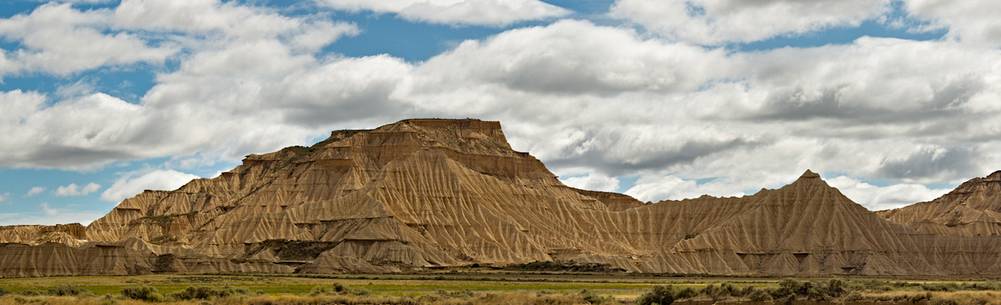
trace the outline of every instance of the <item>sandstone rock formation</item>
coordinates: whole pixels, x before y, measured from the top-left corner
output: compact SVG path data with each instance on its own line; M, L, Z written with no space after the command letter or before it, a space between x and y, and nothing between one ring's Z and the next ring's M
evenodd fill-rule
M854 203L809 171L789 186L738 198L703 198L644 204L626 195L580 190L563 185L541 162L530 155L512 150L497 122L471 120L410 119L369 130L334 131L328 139L309 147L290 147L273 153L247 156L242 165L213 179L197 179L174 191L148 191L126 200L83 230L24 227L0 228L0 275L133 274L156 272L204 273L243 272L276 273L402 272L473 265L507 265L549 261L567 264L598 264L633 272L736 275L817 275L840 274L896 275L1001 275L1001 238L990 236L956 236L888 221Z
M972 179L964 183L949 193L932 201L919 203L898 209L883 211L878 214L891 221L905 224L927 233L967 236L1001 236L1001 170L985 177Z

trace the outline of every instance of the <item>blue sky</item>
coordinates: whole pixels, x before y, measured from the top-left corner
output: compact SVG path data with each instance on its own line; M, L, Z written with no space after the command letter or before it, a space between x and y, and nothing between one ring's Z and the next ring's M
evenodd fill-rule
M770 10L802 13L795 16L764 15L762 8L689 2L689 12L679 12L671 1L523 0L537 11L502 11L503 21L490 11L510 8L470 5L464 14L431 13L406 7L366 7L350 1L197 1L208 23L170 24L177 18L154 21L160 12L133 1L65 4L15 0L0 3L0 43L7 62L0 61L2 103L12 105L36 98L41 103L0 126L0 130L34 138L0 143L8 154L0 164L0 224L88 221L112 208L128 192L146 187L173 188L193 177L211 177L238 164L241 155L318 141L333 128L369 128L411 115L471 116L502 120L515 148L529 151L547 162L569 185L625 192L645 200L692 197L696 194L737 195L789 182L807 167L820 171L859 202L874 209L933 198L965 179L986 174L997 157L990 152L997 142L962 140L965 130L991 126L992 116L961 113L995 113L988 100L996 89L982 83L1000 71L976 68L995 65L992 38L964 34L995 23L957 18L921 5L923 1L866 1L824 2L806 12L793 1L772 1ZM839 88L862 88L861 96L884 97L873 101L841 100L832 109L804 96L833 90L802 78L795 88L782 85L788 75L826 75L814 68L832 65L825 54L845 54L872 79L901 84L900 89L872 88L845 79ZM887 71L902 50L920 50L957 70L915 79L910 71ZM120 53L110 49L79 53L71 40L46 42L43 37L91 30L109 45L135 48ZM581 106L573 122L553 123L560 110L529 108L542 103ZM690 124L674 125L659 118L696 113L700 109L719 109ZM455 89L433 84L453 74L483 81ZM960 97L941 103L913 94L915 82L935 97L953 94ZM568 74L517 66L520 61L547 67L576 67ZM296 47L298 36L314 30L323 42ZM937 133L932 129L965 119L968 129ZM241 50L263 50L275 45L278 56L254 57ZM615 122L633 111L646 112L650 117ZM972 79L972 85L941 83L964 75ZM981 63L965 63L969 54L986 54ZM235 136L249 121L256 125L246 136ZM141 18L127 19L126 8L142 11ZM796 99L783 113L770 107ZM198 112L233 115L198 119ZM740 105L712 104L721 99L746 102ZM902 105L896 110L878 105L888 100ZM628 105L632 110L619 112L607 105ZM527 99L535 104L514 104L510 99ZM739 24L745 20L769 20L762 24ZM42 17L43 12L59 17L60 23ZM658 77L675 81L645 84ZM791 150L794 157L771 159ZM612 121L607 127L587 120ZM295 94L316 89L314 96Z

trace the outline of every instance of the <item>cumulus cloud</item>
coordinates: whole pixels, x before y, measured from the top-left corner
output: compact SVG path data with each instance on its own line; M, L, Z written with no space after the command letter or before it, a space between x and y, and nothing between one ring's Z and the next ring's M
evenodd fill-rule
M117 66L145 62L159 64L177 52L177 49L168 45L152 46L139 37L126 32L104 33L108 28L108 12L102 10L88 11L78 11L69 4L45 4L26 15L17 15L7 19L0 19L0 36L10 40L19 41L22 47L13 52L2 54L0 62L0 75L39 71L59 75L66 75L103 66Z
M866 20L878 17L888 9L889 0L816 0L812 1L780 0L749 1L743 0L699 0L677 1L639 0L617 0L612 6L610 14L615 17L633 22L653 32L671 39L709 45L715 45L731 42L751 42L783 35L801 34L837 26L857 26Z
M36 186L31 188L27 193L26 191L25 197L31 197L39 195L45 192L47 188L39 186Z
M845 45L782 49L744 53L643 34L631 29L570 20L506 31L490 38L459 43L453 49L422 62L409 62L387 55L360 57L327 56L314 51L326 43L358 30L352 26L306 17L291 17L233 2L193 1L170 6L160 1L127 0L104 13L114 28L133 28L170 38L184 53L176 69L160 73L151 89L135 105L104 93L83 93L60 98L16 90L0 93L0 144L8 153L0 156L0 166L90 169L118 161L159 157L236 161L245 154L304 144L337 128L365 128L407 117L475 117L502 121L513 146L537 156L573 186L605 190L621 187L620 175L639 176L628 193L646 200L677 199L703 195L738 195L791 182L806 168L858 177L887 179L891 184L953 181L980 175L1001 163L1001 156L984 153L1001 149L1001 106L996 102L1001 95L1001 60L997 50L969 47L954 41L916 41L866 37ZM117 201L140 191L142 187L125 188L126 182L140 180L137 173L105 191L107 200ZM215 18L200 16L198 11L219 15Z
M907 181L921 181L925 182L942 181L952 177L961 177L965 174L976 172L977 165L980 155L970 148L960 147L951 148L933 147L923 147L903 157L885 160L877 172L879 176Z
M119 202L125 199L136 195L146 190L174 190L182 186L190 181L199 177L197 176L172 170L150 170L152 171L139 172L123 175L101 194L102 200L113 202Z
M965 43L995 48L1001 46L1001 23L997 22L997 18L1001 13L1001 2L993 1L959 1L937 0L903 0L905 8L911 16L931 22L927 27L932 28L947 28L949 38Z
M618 190L620 185L619 179L615 177L611 177L606 175L594 172L589 172L585 173L579 173L564 177L561 175L560 180L566 185L580 189L610 192L614 192Z
M354 11L371 11L379 13L392 13L406 19L425 22L445 24L499 26L503 26L518 22L545 19L564 16L569 14L569 10L538 0L385 0L379 1L357 0L316 0L322 5L341 10Z
M700 196L695 192L698 186L695 181L686 180L673 176L668 175L662 176L646 175L637 180L633 186L624 193L642 201L653 202L669 199L675 200L695 197Z
M932 200L945 194L951 190L947 189L935 189L919 184L914 184L906 183L883 186L877 186L846 176L839 176L832 179L828 180L828 184L839 189L847 197L871 210L882 210L898 208L910 204Z
M95 183L89 183L85 185L77 185L76 183L72 183L64 186L59 186L55 191L56 196L63 197L70 197L85 196L100 190L101 186Z
M13 135L0 140L0 145L19 148L0 158L0 166L76 169L93 169L115 161L164 156L199 154L237 158L251 152L305 142L322 132L298 126L280 126L286 118L260 110L266 109L298 111L303 116L319 115L307 106L294 103L288 107L266 103L264 99L318 102L330 99L315 92L296 90L297 80L311 78L315 81L342 81L358 83L355 89L323 85L331 90L323 93L347 96L345 104L367 105L364 94L378 89L364 79L352 80L353 72L330 69L352 69L351 62L366 62L353 59L320 59L313 53L341 37L359 32L354 25L333 22L312 16L287 17L266 9L210 0L189 1L125 0L113 9L80 11L69 5L44 5L29 14L12 17L0 26L24 36L24 31L89 31L96 28L140 31L160 41L160 45L173 45L188 52L189 59L182 61L179 71L162 76L162 81L137 105L103 93L69 88L55 97L16 90L0 94L0 130ZM390 66L399 60L382 57L367 62L381 61L391 64L384 73L401 74ZM82 54L57 54L61 58L81 59ZM96 52L103 56L123 58L114 52ZM356 64L354 71L369 70L365 64ZM281 81L286 74L284 86L272 87L270 83ZM110 45L92 39L87 46ZM81 49L73 47L60 47L65 52ZM361 90L357 97L349 90ZM259 129L247 130L246 126L255 126ZM0 70L6 64L0 59Z
M99 93L50 105L44 103L45 97L39 94L13 91L0 95L0 100L6 101L0 107L12 110L0 116L0 131L10 132L11 136L0 140L5 147L18 147L0 159L2 165L20 167L51 167L75 169L91 168L116 160L128 159L145 154L152 155L163 151L155 145L149 150L143 148L143 144L152 144L157 141L149 138L140 124L148 119L142 112L142 107L105 94Z
M336 23L312 16L294 17L285 16L263 8L247 6L234 2L221 2L217 0L167 1L163 0L125 0L115 8L109 19L110 23L120 28L166 33L180 33L197 36L179 40L178 43L190 47L200 47L217 48L236 41L277 40L287 43L302 51L314 51L331 43L342 36L358 34L358 28L352 24Z

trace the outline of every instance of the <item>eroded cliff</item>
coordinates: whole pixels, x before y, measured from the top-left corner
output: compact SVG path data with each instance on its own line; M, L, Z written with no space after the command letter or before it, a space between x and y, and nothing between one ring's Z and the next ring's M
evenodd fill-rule
M413 119L368 130L334 131L328 139L309 147L292 147L266 154L248 156L240 166L213 179L197 179L174 191L148 191L127 200L82 230L0 229L0 274L13 275L258 272L273 273L398 272L472 265L506 265L545 261L565 263L594 263L633 272L739 275L891 274L896 275L1001 275L1000 241L994 237L952 236L886 220L856 204L809 171L789 186L738 198L702 198L644 204L626 195L579 190L563 185L537 158L511 149L498 122L474 120Z

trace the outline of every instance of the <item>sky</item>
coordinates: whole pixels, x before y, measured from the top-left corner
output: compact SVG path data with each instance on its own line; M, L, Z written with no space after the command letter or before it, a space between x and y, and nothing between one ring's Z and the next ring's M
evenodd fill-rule
M245 155L318 142L335 129L375 127L410 117L469 117L501 121L513 147L542 159L567 185L596 190L623 192L648 202L701 196L740 196L790 183L808 168L821 173L827 182L870 210L886 209L936 198L965 180L1001 169L1001 25L1001 1L897 0L397 0L234 1L190 0L55 1L11 0L0 2L0 213L0 224L88 223L143 189L172 190L197 177L211 178L237 165Z

